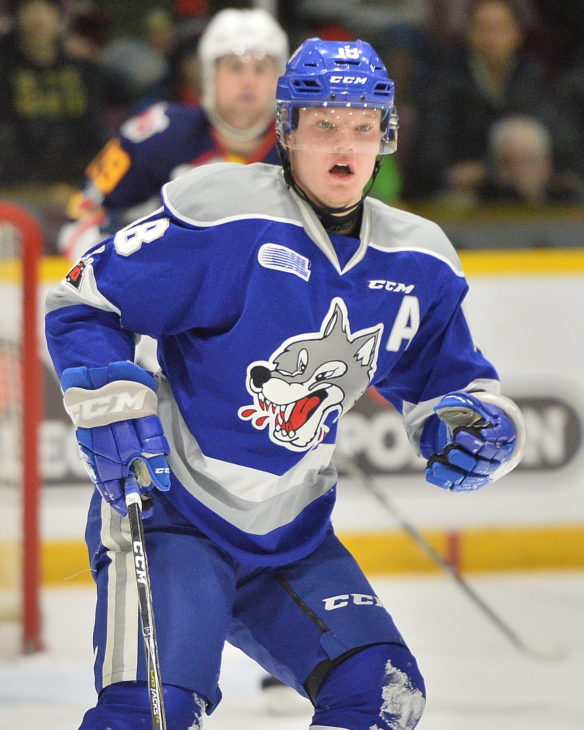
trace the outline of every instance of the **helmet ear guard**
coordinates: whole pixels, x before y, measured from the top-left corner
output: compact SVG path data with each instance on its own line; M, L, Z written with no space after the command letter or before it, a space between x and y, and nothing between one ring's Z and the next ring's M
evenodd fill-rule
M393 105L390 110L386 124L386 128L382 136L380 154L393 154L397 148L399 123L399 119L397 111Z

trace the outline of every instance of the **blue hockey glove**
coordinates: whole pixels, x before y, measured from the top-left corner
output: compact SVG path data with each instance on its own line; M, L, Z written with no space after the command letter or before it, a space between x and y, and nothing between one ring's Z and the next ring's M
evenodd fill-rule
M472 491L480 488L511 470L519 461L523 448L525 436L522 418L518 408L507 398L483 392L479 397L467 392L454 392L447 395L433 408L438 418L430 419L421 441L422 452L428 459L425 475L428 482L455 492Z
M133 363L124 361L97 368L78 367L65 370L61 378L65 407L76 427L76 435L82 459L95 486L106 501L123 517L127 514L124 483L129 476L135 476L140 486L141 494L145 496L154 488L164 491L170 490L170 473L166 457L169 447L157 414L157 401L154 379L151 374ZM144 511L144 517L149 517L151 506Z

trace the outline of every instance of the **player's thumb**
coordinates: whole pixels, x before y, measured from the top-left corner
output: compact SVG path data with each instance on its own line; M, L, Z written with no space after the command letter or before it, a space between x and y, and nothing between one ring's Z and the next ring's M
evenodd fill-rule
M145 455L133 461L132 466L139 484L142 488L149 489L154 487L161 491L168 491L171 485L170 478L170 471L165 453L161 454Z

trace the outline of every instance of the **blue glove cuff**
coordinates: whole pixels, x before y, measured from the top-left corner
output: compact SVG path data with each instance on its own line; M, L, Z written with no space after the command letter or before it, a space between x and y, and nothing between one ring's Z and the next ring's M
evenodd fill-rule
M420 439L420 452L423 457L427 459L433 454L438 453L440 450L438 446L446 436L446 425L440 420L436 414L432 414L426 421Z
M62 374L61 381L61 387L63 391L75 387L94 390L100 388L109 383L119 380L127 380L140 383L154 390L156 389L156 383L151 373L129 361L118 361L102 367L96 367L90 368L83 366L66 369Z
M155 488L166 492L170 487L170 472L166 458L170 450L157 414L156 383L151 373L129 361L120 361L101 367L77 367L64 370L61 381L65 407L76 427L76 434L82 458L96 488L107 502L123 516L127 513L125 501L125 483L129 479L138 484L142 495Z

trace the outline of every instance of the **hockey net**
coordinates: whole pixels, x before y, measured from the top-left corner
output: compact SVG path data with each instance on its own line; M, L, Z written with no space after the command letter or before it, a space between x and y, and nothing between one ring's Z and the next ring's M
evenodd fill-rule
M39 504L38 436L42 407L42 369L39 353L38 271L42 252L42 233L36 220L23 208L15 204L0 201L0 654L9 654L16 650L31 652L41 648L41 627L39 601L40 577L38 508Z

